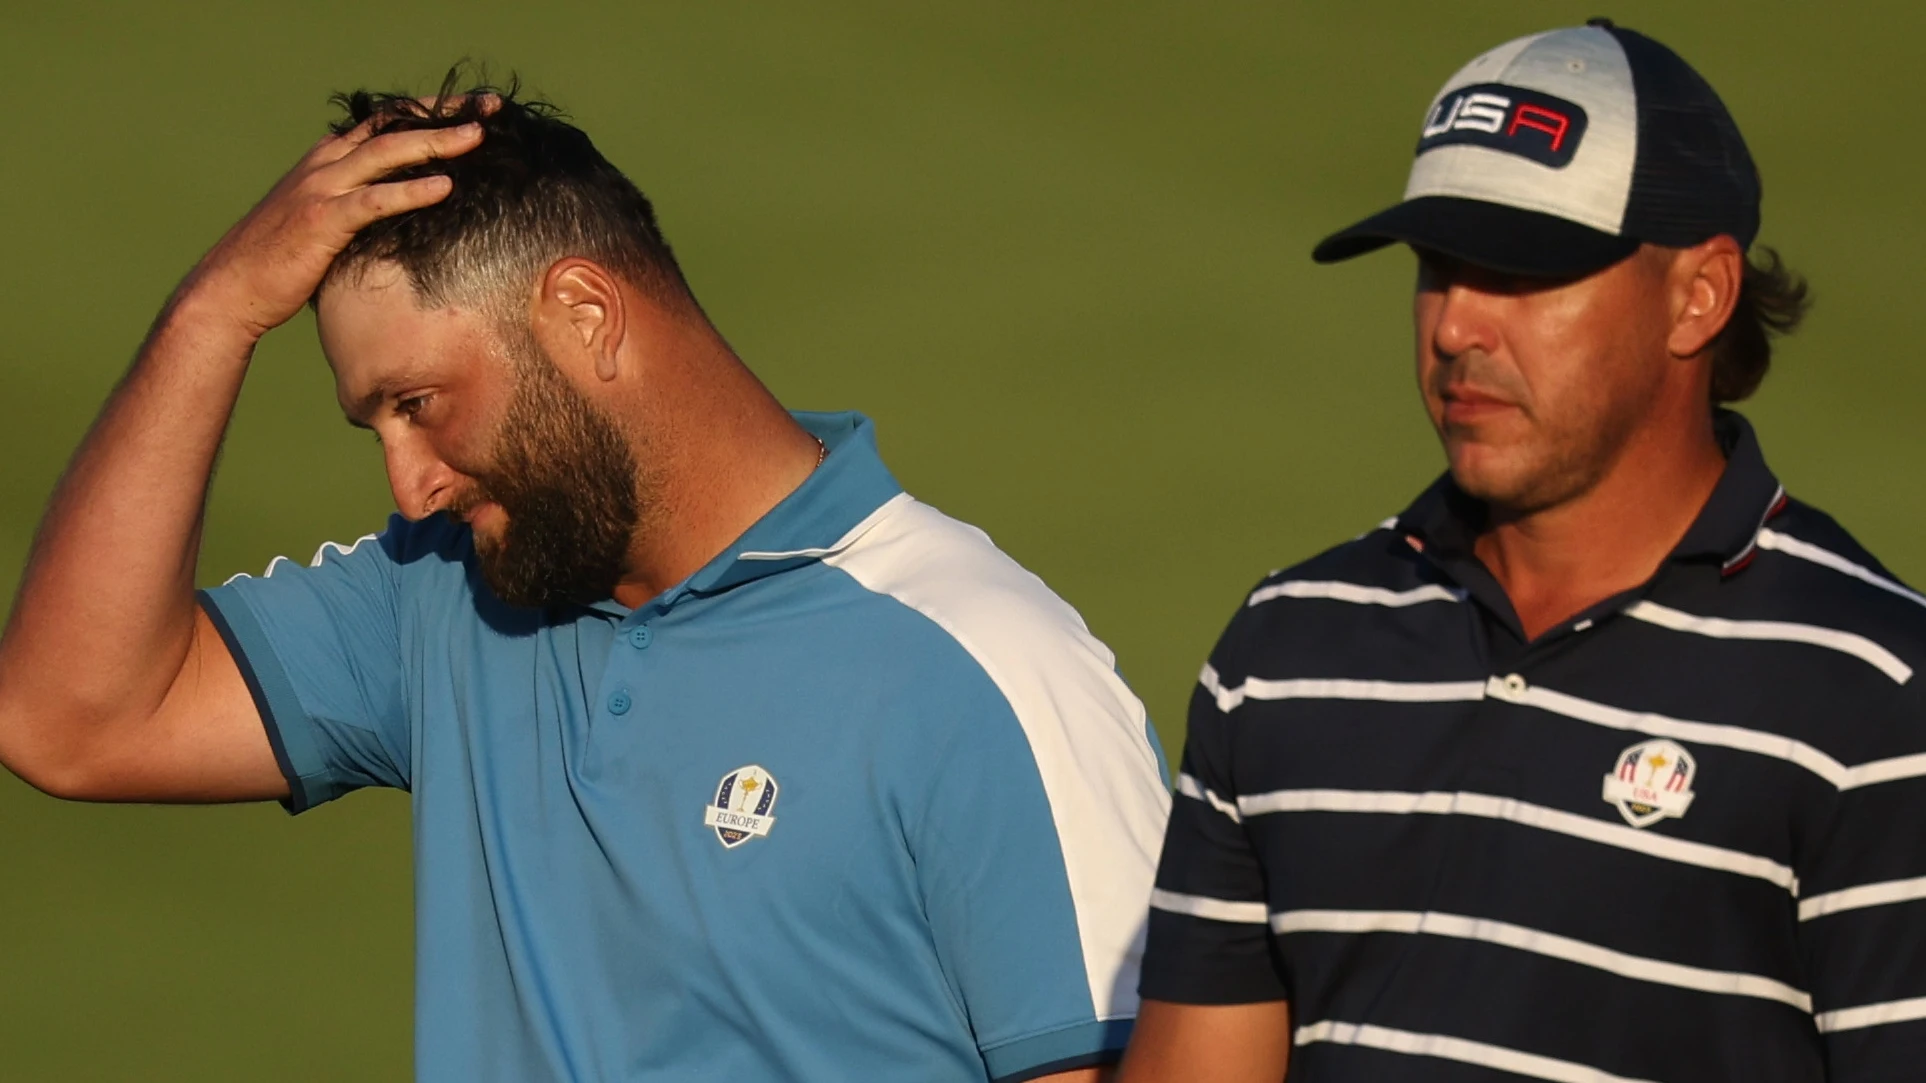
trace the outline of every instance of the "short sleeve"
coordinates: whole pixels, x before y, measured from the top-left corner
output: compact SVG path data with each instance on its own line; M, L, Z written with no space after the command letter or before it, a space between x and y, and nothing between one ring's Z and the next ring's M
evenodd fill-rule
M1148 942L1140 991L1145 998L1187 1004L1239 1004L1288 999L1288 992L1272 951L1264 874L1239 810L1232 763L1238 698L1226 689L1240 687L1245 677L1238 651L1239 622L1234 621L1204 668L1190 704L1186 744L1151 901Z
M990 1080L1006 1083L1118 1060L1132 1030L1146 900L1168 798L1160 755L1150 739L1141 707L1112 671L1063 674L1038 689L973 689L952 704L975 715L935 758L927 804L910 825L911 852L937 956L969 1019Z
M1799 934L1813 1001L1814 1022L1825 1044L1829 1080L1835 1083L1896 1083L1918 1079L1926 1054L1926 778L1916 774L1924 757L1916 753L1887 760L1903 777L1846 789L1837 796L1827 827L1810 845L1811 857L1799 870Z
M409 725L403 691L397 619L397 547L407 524L396 518L384 535L369 535L348 546L327 542L307 568L278 557L262 577L240 576L200 594L201 602L245 677L291 791L286 807L295 814L365 786L409 787L411 774Z

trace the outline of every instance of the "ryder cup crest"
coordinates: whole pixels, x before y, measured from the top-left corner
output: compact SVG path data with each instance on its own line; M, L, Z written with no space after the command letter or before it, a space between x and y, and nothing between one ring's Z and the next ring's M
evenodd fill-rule
M1619 755L1615 772L1605 776L1603 782L1603 800L1616 806L1623 817L1635 828L1647 827L1667 817L1678 818L1685 814L1695 796L1691 787L1696 774L1696 761L1692 755L1675 742L1664 739L1653 739L1631 746Z
M760 765L745 765L730 772L721 779L712 800L704 809L704 824L714 829L717 839L727 848L734 848L753 838L767 836L776 818L773 813L779 790L778 782Z

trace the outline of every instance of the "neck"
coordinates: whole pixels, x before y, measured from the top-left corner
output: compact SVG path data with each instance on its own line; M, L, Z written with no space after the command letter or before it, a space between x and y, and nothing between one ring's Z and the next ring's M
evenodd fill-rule
M705 327L655 355L662 360L651 371L651 400L660 407L644 411L649 425L638 441L649 476L649 506L623 576L613 593L616 601L634 609L679 584L716 557L813 474L823 452L816 439L803 429L721 340Z
M1475 552L1507 594L1529 640L1607 598L1647 583L1687 532L1717 484L1725 466L1708 411L1701 406L1673 424L1649 427L1634 437L1602 479L1577 497L1542 510L1514 514L1494 506L1488 525L1475 542Z

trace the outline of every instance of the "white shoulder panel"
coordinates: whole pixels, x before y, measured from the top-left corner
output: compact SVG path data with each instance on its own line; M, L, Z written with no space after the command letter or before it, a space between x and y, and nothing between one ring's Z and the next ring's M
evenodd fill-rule
M1148 904L1170 799L1146 731L1146 710L1115 671L1114 654L1090 633L1078 614L1036 577L999 550L983 532L913 500L900 496L846 545L824 559L866 588L892 597L933 620L975 659L1007 699L1029 742L1053 815L1068 876L1094 1009L1099 1019L1133 1016Z

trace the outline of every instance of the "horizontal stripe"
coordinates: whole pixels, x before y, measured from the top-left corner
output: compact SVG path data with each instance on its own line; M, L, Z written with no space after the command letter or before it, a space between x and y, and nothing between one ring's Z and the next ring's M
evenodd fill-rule
M1486 697L1486 681L1431 682L1409 682L1321 678L1273 680L1251 678L1234 687L1225 687L1213 667L1206 665L1200 676L1200 685L1216 699L1220 710L1227 713L1239 707L1247 699L1270 701L1314 699L1393 702L1442 702L1475 701Z
M1326 1020L1297 1028L1294 1044L1304 1046L1321 1042L1370 1048L1415 1056L1426 1056L1489 1068L1555 1083L1650 1083L1654 1081L1621 1076L1581 1064L1476 1041L1378 1026Z
M1486 692L1485 681L1429 682L1311 678L1272 680L1249 678L1240 688L1244 698L1270 701L1296 699L1326 699L1394 702L1437 702L1476 701L1484 698Z
M1226 800L1200 784L1197 779L1187 773L1180 773L1176 788L1178 793L1205 802L1234 821L1241 822L1242 816L1233 802Z
M1892 653L1868 638L1852 633L1803 623L1757 620L1734 620L1693 615L1648 601L1641 601L1624 611L1627 616L1676 631L1686 632L1718 639L1793 642L1822 647L1854 656L1874 666L1897 683L1907 683L1914 671Z
M1150 904L1152 908L1168 912L1227 922L1263 925L1269 920L1266 903L1226 900L1174 892L1155 887L1151 893Z
M1926 898L1926 876L1857 886L1813 896L1801 902L1798 909L1798 920L1807 921L1835 913Z
M1243 698L1242 688L1228 689L1223 686L1219 675L1212 665L1205 663L1199 677L1199 685L1212 696L1221 712L1228 713L1241 705Z
M1926 997L1918 997L1820 1013L1815 1016L1815 1024L1820 1033L1831 1033L1888 1024L1926 1019Z
M1487 690L1490 696L1609 728L1736 749L1773 757L1801 766L1841 789L1853 777L1847 767L1832 757L1800 741L1780 735L1730 725L1692 721L1611 706L1534 685L1511 686L1496 678L1490 679Z
M1926 597L1857 563L1814 544L1768 529L1761 529L1758 539L1758 547L1777 552L1823 566L1925 607Z
M1829 755L1801 741L1776 734L1729 725L1693 721L1610 706L1538 686L1508 687L1504 681L1491 677L1486 690L1491 697L1544 710L1610 728L1741 750L1776 758L1805 768L1842 791L1883 783L1926 776L1926 752L1847 767Z
M1850 769L1840 789L1849 790L1882 783L1926 776L1926 754L1913 754L1864 764Z
M1797 878L1789 867L1764 857L1659 834L1510 798L1467 792L1418 792L1299 789L1238 797L1237 804L1244 816L1299 812L1465 815L1506 821L1685 864L1767 880L1797 896Z
M1251 594L1246 606L1255 606L1277 598L1322 599L1395 608L1436 601L1461 602L1466 592L1432 584L1401 591L1337 581L1293 580L1260 588Z
M1807 1013L1812 1009L1810 995L1781 981L1747 973L1707 969L1624 953L1595 944L1500 921L1434 912L1394 911L1304 910L1274 914L1269 921L1277 934L1316 932L1361 934L1383 932L1439 936L1490 943L1597 969L1626 978L1710 993L1747 996L1784 1003Z
M1231 712L1248 700L1273 701L1308 699L1420 703L1474 701L1489 697L1531 707L1613 729L1736 749L1776 758L1802 767L1841 790L1926 776L1926 752L1849 767L1807 743L1778 734L1726 724L1701 722L1612 706L1539 686L1490 677L1483 681L1409 682L1336 678L1250 679L1235 687L1225 687L1213 667L1205 665L1199 681L1223 712Z

